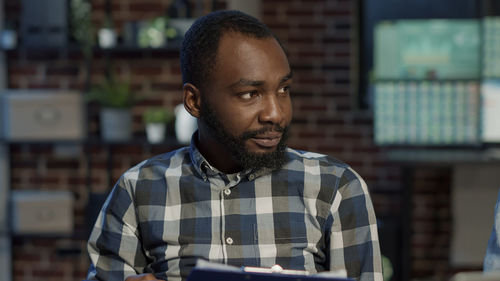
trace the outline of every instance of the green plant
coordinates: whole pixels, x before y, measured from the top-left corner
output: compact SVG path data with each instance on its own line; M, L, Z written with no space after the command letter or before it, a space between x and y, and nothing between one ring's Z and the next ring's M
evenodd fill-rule
M148 108L143 114L143 119L144 123L148 124L155 123L169 123L174 119L174 115L173 112L161 107L157 107L153 108Z
M178 34L176 29L167 25L169 21L168 17L158 17L144 23L144 26L139 30L138 39L138 43L140 47L145 48L157 48L161 47L165 44L165 40L170 40L175 38Z
M108 78L102 83L92 88L87 97L87 101L93 101L98 102L101 106L105 107L118 108L128 108L135 104L138 100L135 94L131 88L130 83L121 82L117 81L112 78Z
M94 28L91 19L91 10L92 8L90 2L87 0L71 0L70 5L70 25L72 34L75 40L79 43L85 58L89 59L92 55L92 49L95 44Z

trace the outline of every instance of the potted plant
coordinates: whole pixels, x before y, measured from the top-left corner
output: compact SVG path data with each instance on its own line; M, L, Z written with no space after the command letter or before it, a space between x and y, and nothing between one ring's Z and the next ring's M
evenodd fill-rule
M100 29L99 28L98 34L98 38L99 46L104 49L107 49L116 47L117 37L116 32L111 26L107 26Z
M117 81L112 78L108 78L102 83L93 88L87 96L88 100L97 102L101 106L100 113L100 121L101 137L106 141L126 141L131 139L132 133L131 126L132 122L131 107L137 100L135 93L132 91L129 83L121 82Z
M91 65L93 54L93 50L95 43L95 37L94 26L91 18L92 6L89 0L70 0L70 15L69 19L71 34L81 49L85 63L85 92L88 92L90 88Z
M116 47L117 39L117 35L115 30L113 27L113 22L110 13L110 11L107 11L106 14L103 27L99 29L97 36L99 45L101 48L106 49L112 48ZM109 1L108 4L109 6Z
M155 108L150 108L143 112L143 121L146 126L146 130L147 138L149 142L154 144L163 142L165 138L165 134L167 125L173 121L174 117L173 112L161 107L153 107Z

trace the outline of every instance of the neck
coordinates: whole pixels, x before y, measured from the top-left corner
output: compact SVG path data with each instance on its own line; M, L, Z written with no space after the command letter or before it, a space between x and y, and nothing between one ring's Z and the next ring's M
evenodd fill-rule
M196 144L200 152L203 156L212 166L216 168L223 173L230 174L238 172L242 170L241 166L236 160L226 146L223 145L214 138L208 129L199 122L198 131L198 136L196 139L197 143Z

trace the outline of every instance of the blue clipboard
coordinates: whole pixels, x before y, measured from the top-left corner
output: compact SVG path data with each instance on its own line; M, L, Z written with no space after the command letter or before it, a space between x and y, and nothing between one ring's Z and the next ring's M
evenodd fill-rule
M258 272L244 271L243 269L229 270L218 268L194 267L187 279L187 281L355 281L351 278L336 277L326 274L309 274L307 275L275 273Z

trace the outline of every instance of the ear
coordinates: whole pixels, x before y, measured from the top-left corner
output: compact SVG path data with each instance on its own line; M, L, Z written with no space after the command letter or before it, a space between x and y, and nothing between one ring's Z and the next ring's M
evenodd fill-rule
M197 87L190 83L185 83L183 86L183 101L185 109L194 117L199 118L201 115L201 93Z

